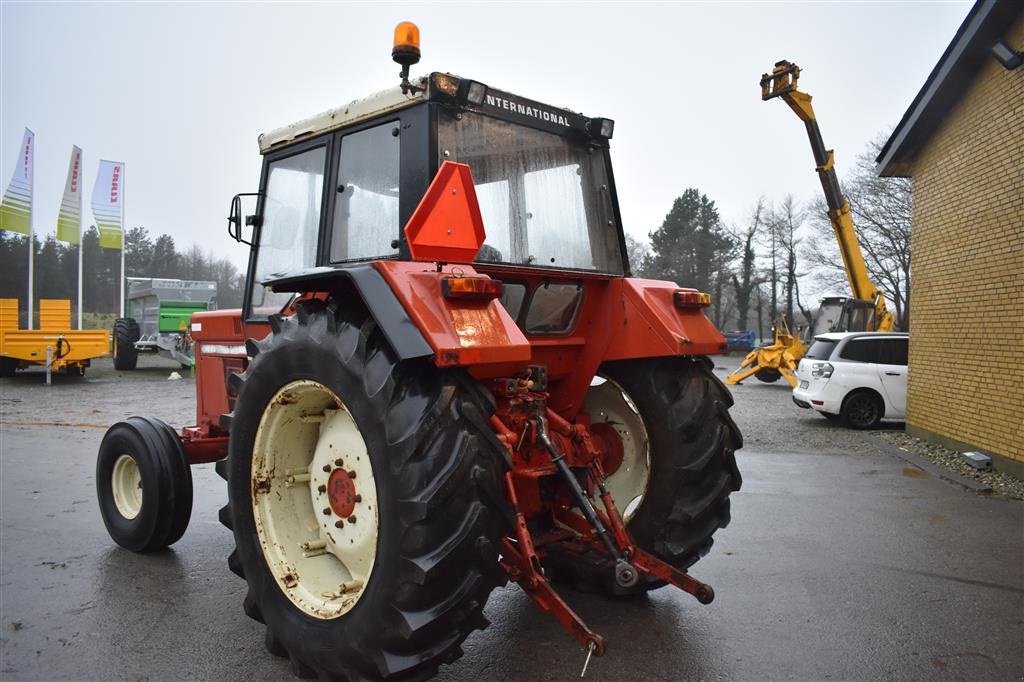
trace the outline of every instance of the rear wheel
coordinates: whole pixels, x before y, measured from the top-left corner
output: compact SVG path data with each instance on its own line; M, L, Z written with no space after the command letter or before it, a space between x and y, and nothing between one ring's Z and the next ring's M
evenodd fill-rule
M764 368L759 370L755 373L755 377L760 381L767 383L773 383L779 380L782 374L777 369L771 368Z
M181 538L188 524L192 506L192 484L191 473L177 434L169 425L157 419L134 416L109 428L101 443L97 460L96 477L97 493L101 514L110 536L121 546L134 552L147 552L165 548Z
M123 371L136 369L137 359L138 354L134 344L140 339L140 332L137 322L131 318L118 318L115 322L113 329L113 362L115 369Z
M710 550L715 531L728 525L730 518L730 494L742 485L734 453L742 444L741 434L727 412L732 403L731 394L712 373L712 364L705 358L657 358L609 363L602 367L586 398L584 409L590 416L594 431L613 428L622 444L622 461L607 477L606 484L637 545L684 571ZM656 580L641 581L633 588L621 588L614 579L614 566L610 563L596 570L586 562L573 561L573 557L556 549L546 557L545 565L554 579L569 582L582 589L598 589L614 594L637 593L664 585Z
M0 377L5 377L7 378L14 377L17 369L18 369L18 362L16 359L5 357L0 357Z
M845 398L840 413L844 421L849 427L860 430L874 428L880 421L884 412L884 406L879 396L870 391L861 390L853 393Z
M299 303L297 315L274 322L276 329L266 340L249 346L255 357L243 375L232 419L227 475L230 500L220 519L234 531L236 546L228 565L248 582L245 611L266 625L266 644L270 652L290 658L294 674L329 679L421 679L462 654L459 645L471 631L488 625L481 611L492 589L506 580L497 560L499 539L504 535L502 477L506 467L504 451L486 423L493 409L489 395L460 371L441 371L425 360L399 362L375 322L362 310L334 310L317 301Z

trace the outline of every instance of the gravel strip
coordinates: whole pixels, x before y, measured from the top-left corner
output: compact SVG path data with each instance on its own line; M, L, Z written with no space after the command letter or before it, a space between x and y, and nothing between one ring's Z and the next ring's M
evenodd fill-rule
M892 431L875 431L872 435L900 448L969 479L976 481L990 487L993 493L1013 499L1024 500L1024 481L1007 473L994 471L984 472L974 469L963 460L962 453L909 435L904 432Z

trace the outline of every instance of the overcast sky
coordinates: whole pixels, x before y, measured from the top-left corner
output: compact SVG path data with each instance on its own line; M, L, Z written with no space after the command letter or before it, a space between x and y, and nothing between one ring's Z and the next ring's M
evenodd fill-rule
M971 7L971 2L719 3L304 3L21 3L4 0L0 6L0 124L0 174L5 187L11 176L24 126L36 132L34 224L37 234L53 233L72 144L84 148L86 224L92 222L88 204L99 158L124 161L126 224L172 235L180 249L197 242L242 265L247 251L227 237L225 216L234 193L256 190L259 174L258 134L398 83L398 67L389 59L393 26L410 19L421 27L423 58L413 74L447 70L529 98L617 121L612 146L617 187L626 231L641 237L659 226L675 198L692 185L714 199L726 223L741 222L758 196L814 199L820 192L803 126L783 102L761 102L757 81L777 60L786 58L802 66L801 87L812 94L826 145L835 149L840 177L871 138L897 123Z

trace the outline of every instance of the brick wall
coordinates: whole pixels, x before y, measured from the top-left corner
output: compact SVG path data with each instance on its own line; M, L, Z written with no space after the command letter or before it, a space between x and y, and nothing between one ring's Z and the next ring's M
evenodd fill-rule
M913 289L911 299L907 430L963 443L1024 463L1024 66L1009 72L993 59L988 59L969 88L912 164L914 210L912 240ZM1018 50L1024 43L1024 20L1018 20L1004 38Z

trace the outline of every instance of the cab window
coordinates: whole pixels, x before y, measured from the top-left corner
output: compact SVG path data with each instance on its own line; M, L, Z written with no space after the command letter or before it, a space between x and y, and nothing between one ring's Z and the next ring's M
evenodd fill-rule
M251 313L259 317L280 312L294 294L284 292L274 293L259 283L272 276L314 266L316 262L327 147L319 146L297 154L272 161L268 167L259 238L250 303Z
M395 121L345 135L341 140L330 252L331 262L387 257L397 255L400 229L399 206L399 123Z

